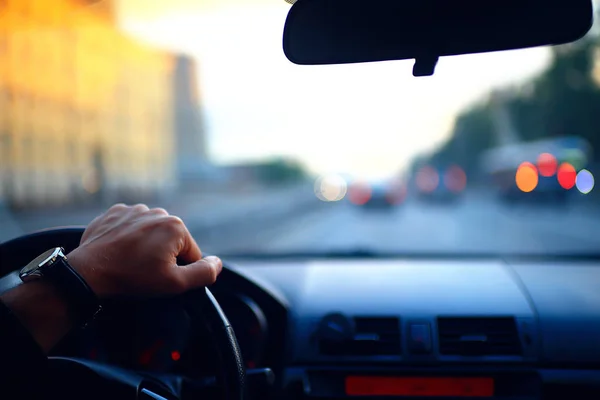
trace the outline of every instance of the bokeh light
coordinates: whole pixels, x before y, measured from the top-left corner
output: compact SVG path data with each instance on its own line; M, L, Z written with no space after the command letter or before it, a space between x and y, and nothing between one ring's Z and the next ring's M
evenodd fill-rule
M317 198L322 201L326 201L324 197L322 196L321 191L321 183L324 177L320 176L315 180L314 187L314 192Z
M449 168L446 172L444 179L444 184L449 190L453 192L458 193L464 190L466 186L467 182L467 177L464 171L461 167L454 165Z
M557 173L558 162L555 156L549 153L541 153L537 160L537 165L540 175L544 177L550 177Z
M533 191L537 187L539 180L538 172L536 167L532 164L528 162L523 162L518 168L516 173L515 180L517 187L522 191L528 193Z
M576 183L577 173L574 166L569 163L563 163L558 167L557 178L560 186L567 190L572 189Z
M359 182L352 184L349 194L349 199L351 203L357 205L361 206L366 204L370 200L372 192L370 186L366 183Z
M582 194L586 194L590 193L593 189L595 184L595 180L593 175L589 170L583 169L577 174L576 179L576 187Z
M418 171L416 178L416 184L421 191L428 193L434 192L438 188L440 178L436 170L433 167L427 166Z
M405 199L407 195L407 186L403 182L399 181L393 181L389 183L389 188L386 195L387 202L393 205L401 204Z
M315 182L314 188L315 194L319 200L327 202L333 202L342 200L345 196L347 192L347 182L342 176L335 174L320 176Z

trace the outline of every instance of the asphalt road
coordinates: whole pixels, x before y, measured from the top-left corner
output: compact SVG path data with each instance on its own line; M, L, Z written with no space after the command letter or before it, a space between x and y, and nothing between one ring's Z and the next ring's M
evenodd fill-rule
M318 202L314 196L312 184L300 183L284 186L259 189L248 191L221 192L214 194L208 192L179 191L173 201L148 203L149 207L162 207L185 220L188 227L193 234L221 241L230 238L232 234L248 232L248 227L274 220L287 220L289 214L303 211L315 206ZM108 206L66 206L62 208L25 210L13 213L0 203L0 242L28 233L42 229L61 226L86 225L105 211Z
M583 253L600 252L600 204L573 202L565 206L530 204L507 206L491 196L469 195L456 204L426 204L413 199L398 207L387 209L367 209L344 202L336 203L321 203L304 189L294 192L264 195L251 201L247 198L219 202L211 205L190 200L178 210L205 252L222 255L245 253L320 253L364 251L388 253L524 254ZM97 215L77 214L61 216L50 211L22 214L16 221L19 229L27 231L51 226L87 222ZM23 233L10 230L10 220L0 215L1 230L8 238ZM231 218L215 218L220 215Z
M454 205L442 204L426 204L413 200L393 209L366 209L347 203L326 204L269 227L256 226L252 234L223 241L203 241L203 246L212 253L222 254L249 253L262 253L343 252L361 250L388 253L414 253L527 254L583 253L600 252L600 207L575 203L563 206L531 204L512 206L502 204L490 197L471 196Z

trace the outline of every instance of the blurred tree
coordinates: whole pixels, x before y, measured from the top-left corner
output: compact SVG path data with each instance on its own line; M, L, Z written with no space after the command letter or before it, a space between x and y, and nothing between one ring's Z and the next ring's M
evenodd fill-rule
M552 48L553 57L549 67L533 81L533 93L528 96L517 96L508 106L521 136L525 140L572 135L583 137L590 141L596 152L600 151L599 129L597 120L600 115L600 90L595 80L596 56L599 43L595 37L591 36L569 45Z
M259 170L259 179L268 183L277 183L294 182L302 180L307 176L305 169L298 163L292 160L280 159L274 159L264 163Z
M424 163L434 165L438 167L444 168L450 165L457 165L463 168L468 175L473 175L477 170L479 163L479 157L480 153L494 144L494 127L491 112L488 105L485 104L466 111L460 114L455 121L450 138L435 152L431 156L427 157Z
M587 139L593 147L595 157L600 156L600 58L598 37L595 32L575 43L552 48L552 59L548 67L530 82L521 87L508 90L509 95L504 98L502 106L506 108L520 139L524 141L531 141L545 138L575 135ZM444 163L455 162L461 164L469 175L477 170L479 156L482 151L496 144L495 135L494 116L490 102L484 102L478 106L461 113L456 119L449 139L430 157L430 161Z
M487 104L485 104L460 115L456 120L451 141L448 150L451 155L453 163L461 164L467 173L473 173L479 164L479 154L490 147L494 144L494 128L492 114Z

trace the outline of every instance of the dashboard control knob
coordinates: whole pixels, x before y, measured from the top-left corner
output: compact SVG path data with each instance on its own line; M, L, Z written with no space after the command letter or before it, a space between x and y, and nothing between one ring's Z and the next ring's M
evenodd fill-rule
M340 313L333 313L325 316L320 322L318 329L317 334L320 339L331 341L344 341L353 339L354 335L354 325L351 319Z

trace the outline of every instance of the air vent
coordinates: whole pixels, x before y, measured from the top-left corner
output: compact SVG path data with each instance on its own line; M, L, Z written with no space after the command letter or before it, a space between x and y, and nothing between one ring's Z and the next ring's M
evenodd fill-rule
M357 317L352 320L352 332L344 338L335 339L322 337L319 341L319 350L321 354L333 356L375 356L400 355L401 350L400 339L400 330L399 319L394 317Z
M486 355L497 356L511 356L523 354L515 320L511 317L479 318L451 318L445 317L437 319L438 325L440 353L444 355L482 356Z

